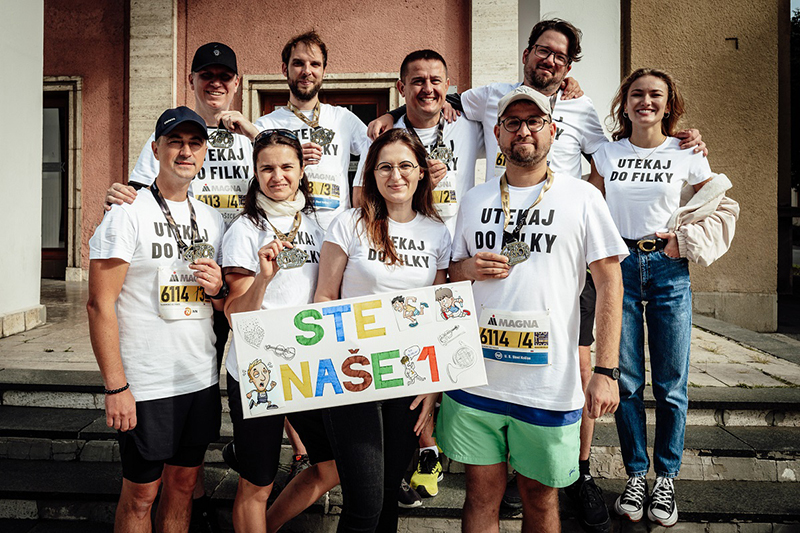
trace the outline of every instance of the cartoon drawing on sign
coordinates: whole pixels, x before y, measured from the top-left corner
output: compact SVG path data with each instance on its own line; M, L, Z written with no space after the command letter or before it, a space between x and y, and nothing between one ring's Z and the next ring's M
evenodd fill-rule
M403 318L410 321L410 327L414 327L418 325L416 317L424 314L424 310L430 306L424 302L419 303L419 309L411 304L417 301L418 298L411 296L406 299L401 295L392 299L392 306L395 311L402 314Z
M438 287L435 292L435 300L439 303L441 316L446 320L460 317L469 316L471 312L463 308L464 306L463 298L459 296L455 296L449 287Z
M413 345L405 350L401 362L404 366L404 373L407 380L406 385L413 385L417 379L424 381L426 379L417 372L416 373L414 360L418 357L421 351L418 345Z
M276 387L277 383L274 381L270 381L271 371L271 364L265 364L259 358L250 363L247 372L250 381L255 387L255 389L247 393L246 397L250 399L249 406L250 410L263 403L267 404L267 409L276 409L279 407L271 402L268 397L268 393Z
M453 340L461 335L465 332L458 324L452 328L441 333L438 337L440 343L444 346Z
M265 331L256 317L240 321L239 326L238 325L239 332L245 341L252 347L256 349L259 349L265 333Z
M266 344L265 349L270 350L277 356L282 358L288 361L293 359L296 355L296 351L294 347L286 347L280 344L275 346L267 345Z
M452 358L452 362L448 364L447 369L448 376L453 383L456 383L459 375L474 365L477 359L474 351L462 342L460 342L461 347L457 349Z

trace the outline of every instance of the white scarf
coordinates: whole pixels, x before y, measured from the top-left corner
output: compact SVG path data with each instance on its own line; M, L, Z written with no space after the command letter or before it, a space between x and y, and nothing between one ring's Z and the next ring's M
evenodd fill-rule
M259 189L256 200L257 204L268 216L281 216L294 217L296 213L302 210L305 206L306 201L304 195L298 191L295 195L295 199L291 200L275 201L269 198Z

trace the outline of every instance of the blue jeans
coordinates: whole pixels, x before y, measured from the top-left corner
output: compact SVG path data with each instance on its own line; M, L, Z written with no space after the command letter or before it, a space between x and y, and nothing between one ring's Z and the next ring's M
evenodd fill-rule
M691 291L687 259L671 259L660 251L647 253L629 247L630 254L621 265L624 288L622 331L620 346L620 404L615 416L624 464L628 476L643 476L649 471L645 409L643 399L645 384L644 324L645 317L647 322L652 385L656 404L656 429L653 447L653 462L656 476L676 477L681 467L688 400L688 381L692 315Z
M322 415L335 460L340 479L343 498L343 506L337 529L337 533L396 533L398 528L398 495L402 478L410 462L419 441L413 430L420 412L420 406L413 410L408 409L415 397L409 397L336 407L324 410Z

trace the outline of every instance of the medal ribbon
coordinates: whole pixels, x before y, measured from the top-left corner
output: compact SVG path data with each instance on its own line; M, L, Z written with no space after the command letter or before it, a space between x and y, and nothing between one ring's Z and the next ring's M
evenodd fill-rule
M321 106L318 100L312 112L312 118L308 119L301 111L299 108L290 102L289 101L287 106L290 111L298 118L304 123L313 129L319 127L319 119Z
M432 149L435 149L441 146L445 147L443 140L443 131L445 123L445 119L442 112L440 116L440 120L438 124L436 142L432 145ZM410 123L406 114L403 118L407 130L414 137L424 146L414 127ZM428 150L426 146L426 152L429 157L432 150Z
M185 252L189 247L180 236L179 227L172 216L168 206L155 182L153 182L149 188L164 215L171 230L176 240L180 257L183 257ZM196 219L196 215L191 202L188 198L187 192L187 199L189 207L192 233L192 244L202 243Z
M285 234L279 231L267 218L267 222L275 233L279 240L288 242L292 243L296 236L299 230L301 223L301 212L299 211L295 214L293 225L289 233Z
M512 232L506 231L509 225L510 215L510 196L508 190L507 178L505 172L500 180L501 201L502 209L504 214L503 241L503 245L516 240L518 242L521 230L524 225L528 212L541 202L545 193L549 190L553 183L554 175L551 169L547 166L547 179L541 191L529 208L519 213L517 224Z

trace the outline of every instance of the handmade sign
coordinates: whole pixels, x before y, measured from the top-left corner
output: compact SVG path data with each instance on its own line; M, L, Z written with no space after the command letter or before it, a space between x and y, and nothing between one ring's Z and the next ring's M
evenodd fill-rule
M232 314L232 326L240 372L239 379L244 417L248 418L437 392L487 384L471 287L469 281L403 291L399 291L297 307Z

